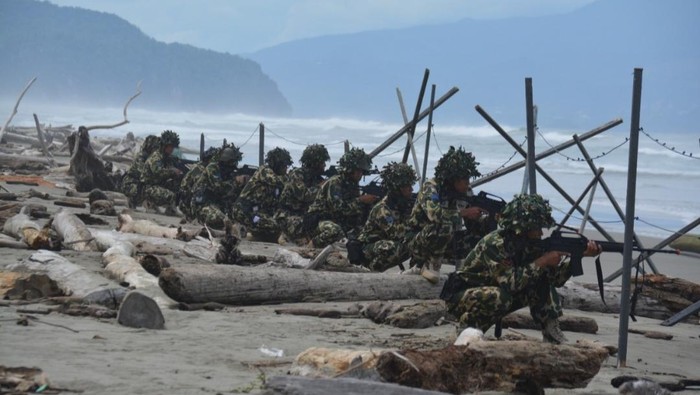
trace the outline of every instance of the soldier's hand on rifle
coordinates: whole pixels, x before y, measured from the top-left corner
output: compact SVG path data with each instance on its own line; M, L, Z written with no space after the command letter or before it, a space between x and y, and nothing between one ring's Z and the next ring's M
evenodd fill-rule
M236 183L241 184L245 184L251 178L247 175L239 175L235 177L235 179Z
M589 240L587 246L587 247L583 255L586 256L590 257L599 255L602 251L601 247L594 241L593 240Z
M376 202L379 198L378 196L369 194L366 194L362 195L358 198L361 203L366 204L372 204Z
M570 255L568 253L559 251L549 251L544 254L535 260L536 266L541 268L552 267L557 267L561 261L563 257Z
M476 221L477 220L482 216L482 213L488 213L487 211L479 207L467 207L469 208L464 208L460 209L460 216L467 219Z

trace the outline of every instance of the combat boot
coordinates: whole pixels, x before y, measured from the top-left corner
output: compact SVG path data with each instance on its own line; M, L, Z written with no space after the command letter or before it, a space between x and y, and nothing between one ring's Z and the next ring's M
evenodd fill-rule
M420 273L422 277L426 279L433 284L438 284L440 277L440 272L442 261L440 258L431 258L427 264L423 266L423 268Z
M178 216L177 208L176 207L172 205L169 205L165 207L164 215L169 216Z
M554 344L563 344L569 341L564 335L560 328L559 321L556 319L548 319L543 323L542 327L543 341Z

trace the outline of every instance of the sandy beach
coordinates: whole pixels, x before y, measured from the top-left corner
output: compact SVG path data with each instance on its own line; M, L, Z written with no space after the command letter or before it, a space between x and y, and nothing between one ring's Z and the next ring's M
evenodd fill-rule
M315 346L356 349L405 348L431 349L445 346L455 338L454 325L445 325L424 329L403 329L375 324L370 320L358 318L328 319L275 314L274 310L281 306L229 307L220 312L164 310L166 330L133 329L119 325L116 320L75 317L54 313L39 316L27 326L17 325L18 309L38 305L0 307L0 365L38 367L46 373L53 386L89 394L186 394L201 393L224 394L255 390L263 377L286 374L295 356L306 349ZM611 394L618 392L609 382L613 377L624 375L644 376L662 381L675 381L681 378L700 378L700 325L680 323L672 327L661 327L658 320L639 317L637 322L630 322L630 328L665 332L674 335L672 340L649 339L637 334L629 334L628 368L616 369L616 357L610 357L587 388L575 390L547 389L550 394L586 393ZM565 310L565 314L591 317L597 321L600 331L594 335L567 332L570 341L585 338L608 344L618 345L618 315ZM661 273L700 283L700 260L685 256L656 255L655 261ZM60 254L68 259L97 273L101 273L100 254L64 250ZM34 251L0 248L2 267L28 258ZM179 218L138 212L134 215L165 225L178 224ZM584 259L585 276L574 279L578 282L595 283L594 259ZM606 254L603 258L606 275L621 266L621 255ZM262 346L284 350L284 356L276 359L259 351ZM304 306L346 309L353 303L317 303ZM59 208L49 202L32 198L26 201L46 205L51 213ZM57 195L63 195L66 191L59 188L33 187ZM31 187L21 185L4 185L13 192L19 193ZM103 229L114 228L117 217L101 217L111 224ZM540 338L539 331L517 330L527 335ZM654 246L658 240L643 238L648 247ZM174 263L185 262L192 258L172 258ZM442 272L447 273L454 267L445 265ZM87 209L68 209L87 213ZM592 238L598 237L593 233L586 234Z

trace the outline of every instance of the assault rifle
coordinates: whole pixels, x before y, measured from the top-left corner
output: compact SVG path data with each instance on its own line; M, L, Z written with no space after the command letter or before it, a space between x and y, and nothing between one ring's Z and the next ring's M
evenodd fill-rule
M476 195L470 196L466 198L467 203L471 206L479 207L489 212L485 222L487 232L491 232L497 229L498 216L502 211L506 205L506 202L498 196L482 191Z
M321 175L327 178L329 178L338 174L338 169L336 165L331 165L329 168L324 171ZM368 171L364 172L364 175L377 175L381 172L380 171L376 166L375 168Z
M258 166L255 166L246 164L241 167L235 170L235 174L236 176L241 175L252 177L258 169Z
M538 241L536 244L546 251L558 251L565 252L570 254L571 270L573 276L579 276L583 274L582 261L583 254L587 248L589 240L584 236L574 232L560 231L553 231L549 238ZM617 252L622 253L624 248L624 243L594 240L601 248L601 252ZM648 253L668 253L679 254L679 250L661 249L651 249L641 248L634 244L633 250ZM599 259L596 263L598 270L599 264Z

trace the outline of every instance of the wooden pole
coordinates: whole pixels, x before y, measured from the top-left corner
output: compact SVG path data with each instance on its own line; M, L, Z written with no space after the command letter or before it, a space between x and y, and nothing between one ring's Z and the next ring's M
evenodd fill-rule
M527 132L527 144L528 148L527 153L527 169L529 188L529 194L537 194L536 181L535 160L535 134L534 111L533 101L532 78L529 77L525 79L526 97L526 110Z
M400 138L411 128L411 125L405 125L396 132L371 152L370 151L369 155L372 159ZM425 110L420 113L416 122L420 121L429 115L430 110L434 110L438 108L443 104L450 98L460 90L456 87L452 87L450 90L443 95L435 102L435 106L431 108Z
M426 133L425 149L423 161L423 165L421 181L419 188L421 188L427 177L427 167L429 155L430 141L431 134L432 130L433 110L435 100L436 86L435 84L432 84L431 91L431 96L429 112L428 121L428 125Z
M202 160L204 156L205 146L205 138L204 133L201 133L200 138L200 152L199 157L200 161Z
M409 129L408 134L408 139L404 153L402 163L407 163L410 148L413 142L413 139L418 121L418 119L424 96L427 85L430 72L426 67L425 71L414 113L414 115L411 129Z
M350 151L350 145L349 140L345 140L344 143L344 153L346 153Z
M263 166L264 164L264 158L265 154L264 149L265 131L265 127L262 121L259 125L259 166Z
M400 88L396 87L396 91L404 124L408 124L409 123L408 119L403 100L403 97ZM411 152L414 163L415 170L419 179L420 177L419 165L415 149L415 145L412 139L409 139Z
M36 114L33 114L34 119L41 148L49 163L50 167L56 167L56 165L53 158L48 151L44 137L38 118Z
M635 68L634 73L633 93L630 132L630 138L628 168L626 202L625 228L623 256L622 291L622 302L619 320L618 355L618 367L623 368L627 366L627 347L630 307L630 289L633 247L634 239L634 225L636 194L637 166L642 86L642 68Z

